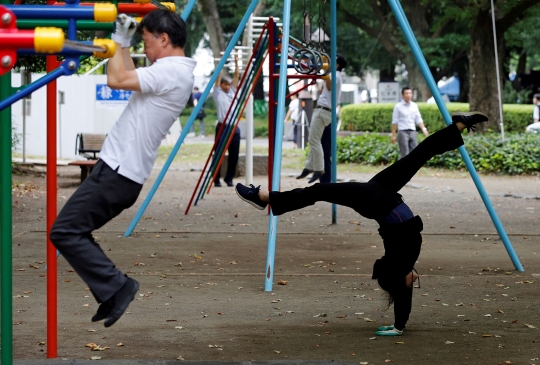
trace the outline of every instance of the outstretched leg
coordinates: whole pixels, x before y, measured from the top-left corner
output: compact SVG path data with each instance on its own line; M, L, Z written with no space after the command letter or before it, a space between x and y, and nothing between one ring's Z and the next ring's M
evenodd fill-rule
M369 181L374 181L388 189L397 192L412 179L412 178L425 163L435 156L457 148L464 144L460 133L467 128L467 130L474 129L474 125L488 120L487 116L481 113L474 112L468 113L455 113L452 117L454 123L428 137L406 156L377 174Z

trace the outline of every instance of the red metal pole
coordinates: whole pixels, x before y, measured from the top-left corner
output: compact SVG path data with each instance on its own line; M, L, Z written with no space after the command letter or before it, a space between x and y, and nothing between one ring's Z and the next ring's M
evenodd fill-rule
M0 30L0 49L34 49L34 30L24 30L12 31L4 32Z
M150 12L159 8L157 6L149 3L148 4L126 3L118 3L117 8L118 6L118 12L121 13L145 15ZM94 6L94 3L82 3L82 2L78 5L85 6ZM62 2L57 2L52 5L59 6L65 6L66 4Z
M46 189L47 221L47 255L46 253L47 261L47 358L57 358L57 329L58 325L57 310L57 251L50 240L49 237L52 226L57 216L57 107L57 84L55 80L47 84L47 168L46 179L47 185ZM46 67L47 72L51 72L60 65L56 56L47 56Z
M269 54L269 91L268 114L269 144L268 167L268 190L272 192L273 157L274 148L273 144L274 138L275 107L276 103L274 86L275 82L275 56L276 52L275 31L275 24L273 19L271 16L268 21L269 41L269 46L268 50ZM267 211L270 212L270 206Z

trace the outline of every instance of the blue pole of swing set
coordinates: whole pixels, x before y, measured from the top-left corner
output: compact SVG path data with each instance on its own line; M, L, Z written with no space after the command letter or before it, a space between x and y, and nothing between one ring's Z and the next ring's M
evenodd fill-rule
M211 89L215 83L231 52L242 34L243 30L256 6L259 0L252 0L252 1L227 47L223 55L199 100L183 130L179 138L175 144L160 173L138 211L124 234L124 238L130 236L138 223L156 192L186 136L195 120L198 113L202 107Z
M197 1L198 0L189 0L188 4L185 7L181 15L181 18L185 21L186 21L194 7Z
M332 184L337 182L337 112L336 108L339 102L337 99L336 84L336 70L337 48L337 15L336 0L331 0L330 6L331 34L331 53L330 57L332 61L330 62L331 66L331 81L332 85L331 96L332 115L331 132L331 146L332 156L331 179ZM332 224L337 224L337 205L332 203Z
M399 1L397 0L388 0L388 1L405 36L430 89L445 121L448 126L452 123L450 115L443 100L418 43L411 28ZM524 270L516 254L503 226L499 219L497 214L494 209L480 179L464 146L460 146L459 150L467 168L479 192L498 233L513 263L516 270L523 272Z
M291 0L284 0L282 39L279 76L276 121L275 140L272 183L272 187L274 191L279 191L280 184L282 145L282 139L284 126L285 106L285 102L287 82L287 68L289 40L290 22ZM271 291L273 280L275 252L277 229L277 217L270 212L266 267L265 274L265 291Z

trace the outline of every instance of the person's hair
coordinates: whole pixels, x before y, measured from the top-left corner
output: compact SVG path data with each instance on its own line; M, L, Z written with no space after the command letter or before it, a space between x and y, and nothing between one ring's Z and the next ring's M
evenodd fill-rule
M195 85L194 90L198 90L200 89L196 86Z
M145 16L144 16L137 29L138 33L142 34L143 29L157 37L164 33L167 34L173 47L177 47L184 48L187 38L186 25L183 19L177 14L164 9L159 9L152 11Z
M231 84L231 80L230 79L226 77L222 77L220 81L220 85L227 84Z
M336 58L337 64L336 69L337 71L341 71L347 66L347 62L344 56L340 54L337 54L337 60Z
M406 86L402 88L401 94L403 95L406 90L411 90L412 92L412 89L410 87Z
M540 100L540 93L536 93L538 94L535 94L532 96L538 100Z

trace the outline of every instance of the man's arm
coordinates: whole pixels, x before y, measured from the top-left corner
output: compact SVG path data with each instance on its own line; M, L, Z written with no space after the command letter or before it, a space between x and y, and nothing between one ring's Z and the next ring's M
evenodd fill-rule
M332 89L332 84L331 80L330 73L322 77L324 84L328 90L329 91L333 90Z
M129 48L121 48L121 44L117 43L117 51L113 57L109 59L107 70L107 85L114 89L121 89L133 91L141 91L139 80L133 62L129 56ZM126 53L129 61L125 59ZM118 51L119 47L121 51Z
M393 110L392 119L392 129L391 142L393 145L396 141L397 125L398 118L398 114L397 105L396 105Z
M115 23L115 32L112 37L118 46L114 56L109 59L107 67L107 85L114 89L123 89L133 91L141 91L140 85L133 61L130 55L130 48L131 38L135 32L137 25L136 21L132 18L124 14L120 14Z
M235 54L234 59L235 65L235 69L233 78L232 83L231 82L232 87L237 88L239 79L239 75L238 60L238 55Z
M130 49L131 48L122 48L122 55L124 59L124 65L126 70L128 71L135 70L135 67L134 62L131 56Z
M417 125L419 126L426 137L429 135L428 131L423 122L421 122Z

